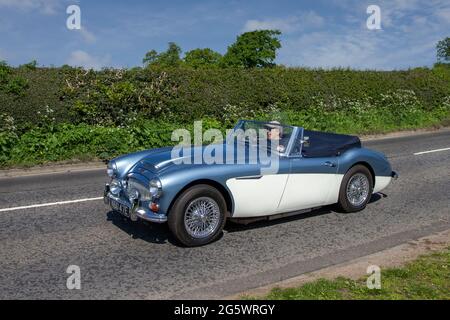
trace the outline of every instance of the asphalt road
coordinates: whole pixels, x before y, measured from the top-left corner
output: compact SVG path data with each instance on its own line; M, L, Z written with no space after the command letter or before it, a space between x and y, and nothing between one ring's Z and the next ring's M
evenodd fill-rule
M366 146L386 153L401 177L382 192L386 195L374 195L371 202L363 212L348 214L339 213L328 207L298 216L269 222L260 222L245 226L228 224L221 239L209 245L198 248L183 248L175 244L165 225L132 223L110 212L107 206L95 198L100 197L106 177L104 171L93 170L75 173L64 173L0 179L0 298L67 299L117 299L218 298L372 253L435 232L450 229L450 150L414 155L414 153L450 147L450 130L430 134L366 142ZM81 290L69 290L66 286L68 265L78 265L81 271ZM87 198L87 201L21 209L16 207L57 202Z

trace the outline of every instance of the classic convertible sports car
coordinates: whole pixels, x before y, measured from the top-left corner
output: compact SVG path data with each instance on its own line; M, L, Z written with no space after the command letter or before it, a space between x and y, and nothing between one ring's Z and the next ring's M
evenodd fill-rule
M282 125L276 122L239 121L226 140L218 144L186 147L177 156L172 147L142 151L118 157L108 162L107 171L112 180L105 186L104 200L111 208L134 221L139 219L159 223L168 223L170 229L177 240L187 246L203 245L219 238L227 218L238 222L259 219L270 219L303 212L326 205L337 204L343 212L354 212L364 209L373 194L386 187L397 175L383 154L362 147L359 137L306 130L300 127ZM204 160L194 161L197 154L212 156L216 161Z

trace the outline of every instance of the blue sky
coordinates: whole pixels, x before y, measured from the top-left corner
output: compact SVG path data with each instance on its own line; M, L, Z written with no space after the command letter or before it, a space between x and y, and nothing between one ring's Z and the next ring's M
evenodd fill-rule
M430 66L436 61L435 46L438 40L450 35L450 0L392 0L386 1L370 0L323 0L305 1L279 0L275 1L257 0L246 1L228 0L141 1L137 0L120 1L50 0L0 0L0 58L15 66L36 59L41 66L68 64L94 68L139 66L145 53L150 49L165 50L169 41L175 41L185 51L195 48L209 47L221 53L233 42L238 34L250 30L266 28L276 28L282 31L282 46L276 62L290 66L329 67L345 67L386 70L423 66ZM75 3L81 7L81 30L68 30L66 26L66 7ZM365 11L370 4L378 5L381 10L381 30L367 30L366 21L369 16Z

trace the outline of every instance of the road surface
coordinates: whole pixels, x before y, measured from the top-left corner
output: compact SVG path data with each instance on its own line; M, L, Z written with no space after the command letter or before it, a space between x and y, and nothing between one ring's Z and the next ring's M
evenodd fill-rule
M413 136L372 141L363 144L386 153L400 178L383 191L384 195L374 195L366 210L357 213L345 214L334 211L332 206L301 215L270 222L260 222L245 226L228 224L220 240L201 248L184 248L176 245L169 233L166 225L132 223L109 211L100 199L106 177L104 170L92 170L83 172L50 174L0 179L0 299L40 299L127 299L218 298L277 281L375 252L431 233L450 229L450 130ZM68 290L65 283L70 275L66 271L69 265L79 266L81 274L81 289Z

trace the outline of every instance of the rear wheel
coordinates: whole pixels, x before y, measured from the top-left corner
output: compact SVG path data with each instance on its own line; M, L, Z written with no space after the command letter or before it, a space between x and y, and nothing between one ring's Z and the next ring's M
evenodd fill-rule
M339 194L339 199L338 204L341 209L346 212L356 212L364 209L370 200L373 190L373 181L371 172L365 165L356 165L349 170L345 175L342 181Z
M196 185L183 192L175 201L169 213L168 220L169 227L176 239L184 245L189 246L200 246L211 242L217 239L221 233L225 223L226 203L221 193L216 189L208 185Z

